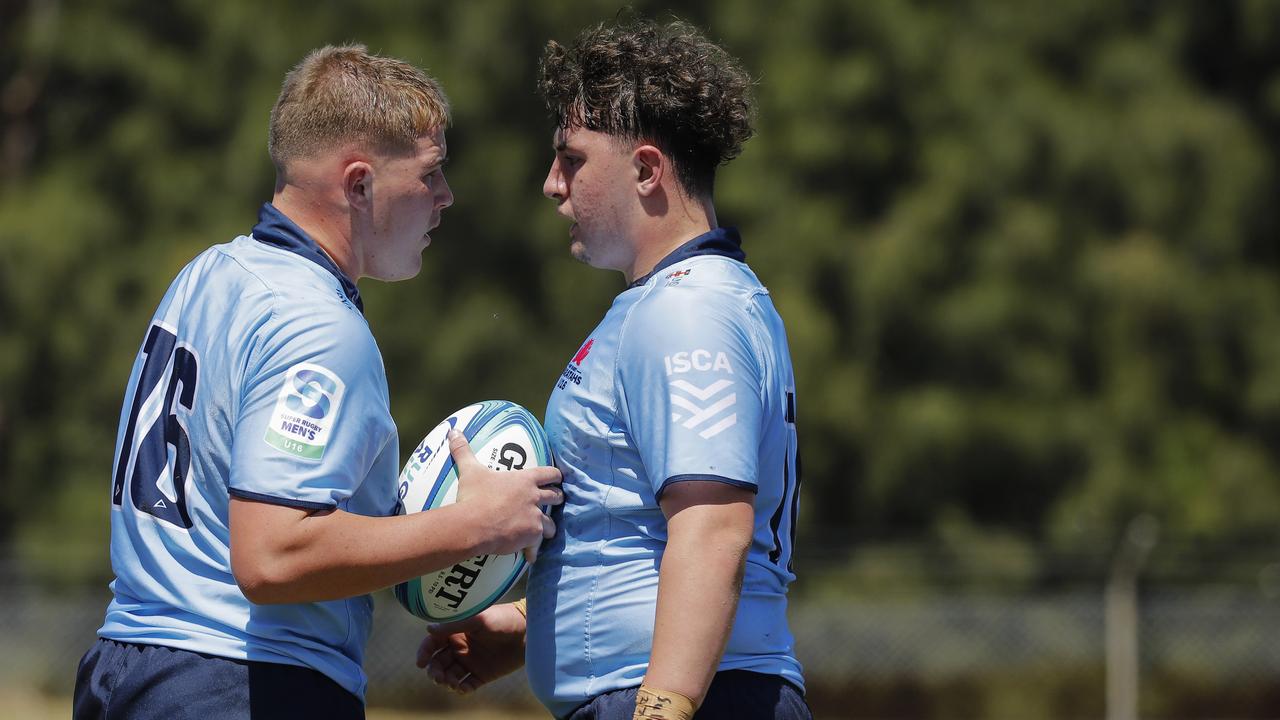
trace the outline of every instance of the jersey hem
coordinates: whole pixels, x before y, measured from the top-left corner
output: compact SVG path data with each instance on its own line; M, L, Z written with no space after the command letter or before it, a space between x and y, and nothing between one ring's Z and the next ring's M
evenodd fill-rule
M332 510L337 507L337 503L325 503L286 498L234 488L229 488L228 491L230 495L243 499L309 510Z
M753 495L758 493L758 486L752 483L709 474L683 474L669 477L664 481L655 494L655 499L660 499L662 495L669 486L676 483L692 481L707 481L716 482L751 491Z

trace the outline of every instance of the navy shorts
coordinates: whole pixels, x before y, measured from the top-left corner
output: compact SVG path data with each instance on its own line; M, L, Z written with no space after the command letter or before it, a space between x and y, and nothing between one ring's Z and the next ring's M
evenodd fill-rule
M796 686L779 676L740 670L727 670L716 673L705 698L695 715L696 720L812 720L812 713L803 698L803 694ZM633 720L638 686L609 692L596 697L570 714L567 720Z
M78 668L73 703L73 716L76 720L153 719L178 720L182 719L203 720L275 718L319 718L364 719L363 701L315 669L283 664L232 660L163 646L133 644L100 638L83 657Z

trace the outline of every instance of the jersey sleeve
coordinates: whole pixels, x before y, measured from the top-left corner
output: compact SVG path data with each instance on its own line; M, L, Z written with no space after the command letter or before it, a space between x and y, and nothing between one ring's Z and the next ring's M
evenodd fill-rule
M618 363L620 406L656 498L672 483L691 480L712 480L756 491L762 414L762 369L750 337L749 309L735 302L735 296L685 286L662 288L637 303L623 330Z
M336 311L273 318L252 341L257 343L242 384L240 409L235 424L229 491L233 496L309 509L328 509L341 506L357 490L395 430L388 410L388 393L381 358L363 320L344 307Z

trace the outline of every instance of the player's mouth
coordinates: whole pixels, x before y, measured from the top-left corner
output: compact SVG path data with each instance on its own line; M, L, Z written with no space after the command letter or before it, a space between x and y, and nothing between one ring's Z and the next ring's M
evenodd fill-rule
M440 226L440 221L438 220L431 223L427 229L423 234L424 247L429 246L432 240L430 233Z

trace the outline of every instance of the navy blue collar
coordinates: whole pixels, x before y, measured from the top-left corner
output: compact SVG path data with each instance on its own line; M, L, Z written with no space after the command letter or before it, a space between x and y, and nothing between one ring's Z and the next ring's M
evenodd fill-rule
M265 244L287 250L314 262L335 276L339 282L346 297L363 313L363 304L357 287L308 235L296 224L270 203L264 203L259 213L259 221L252 231L253 238Z
M631 289L641 286L657 273L678 262L700 255L718 255L742 262L747 257L741 247L741 241L738 229L731 227L720 227L700 235L685 243L667 255L646 275L633 281L627 288Z

